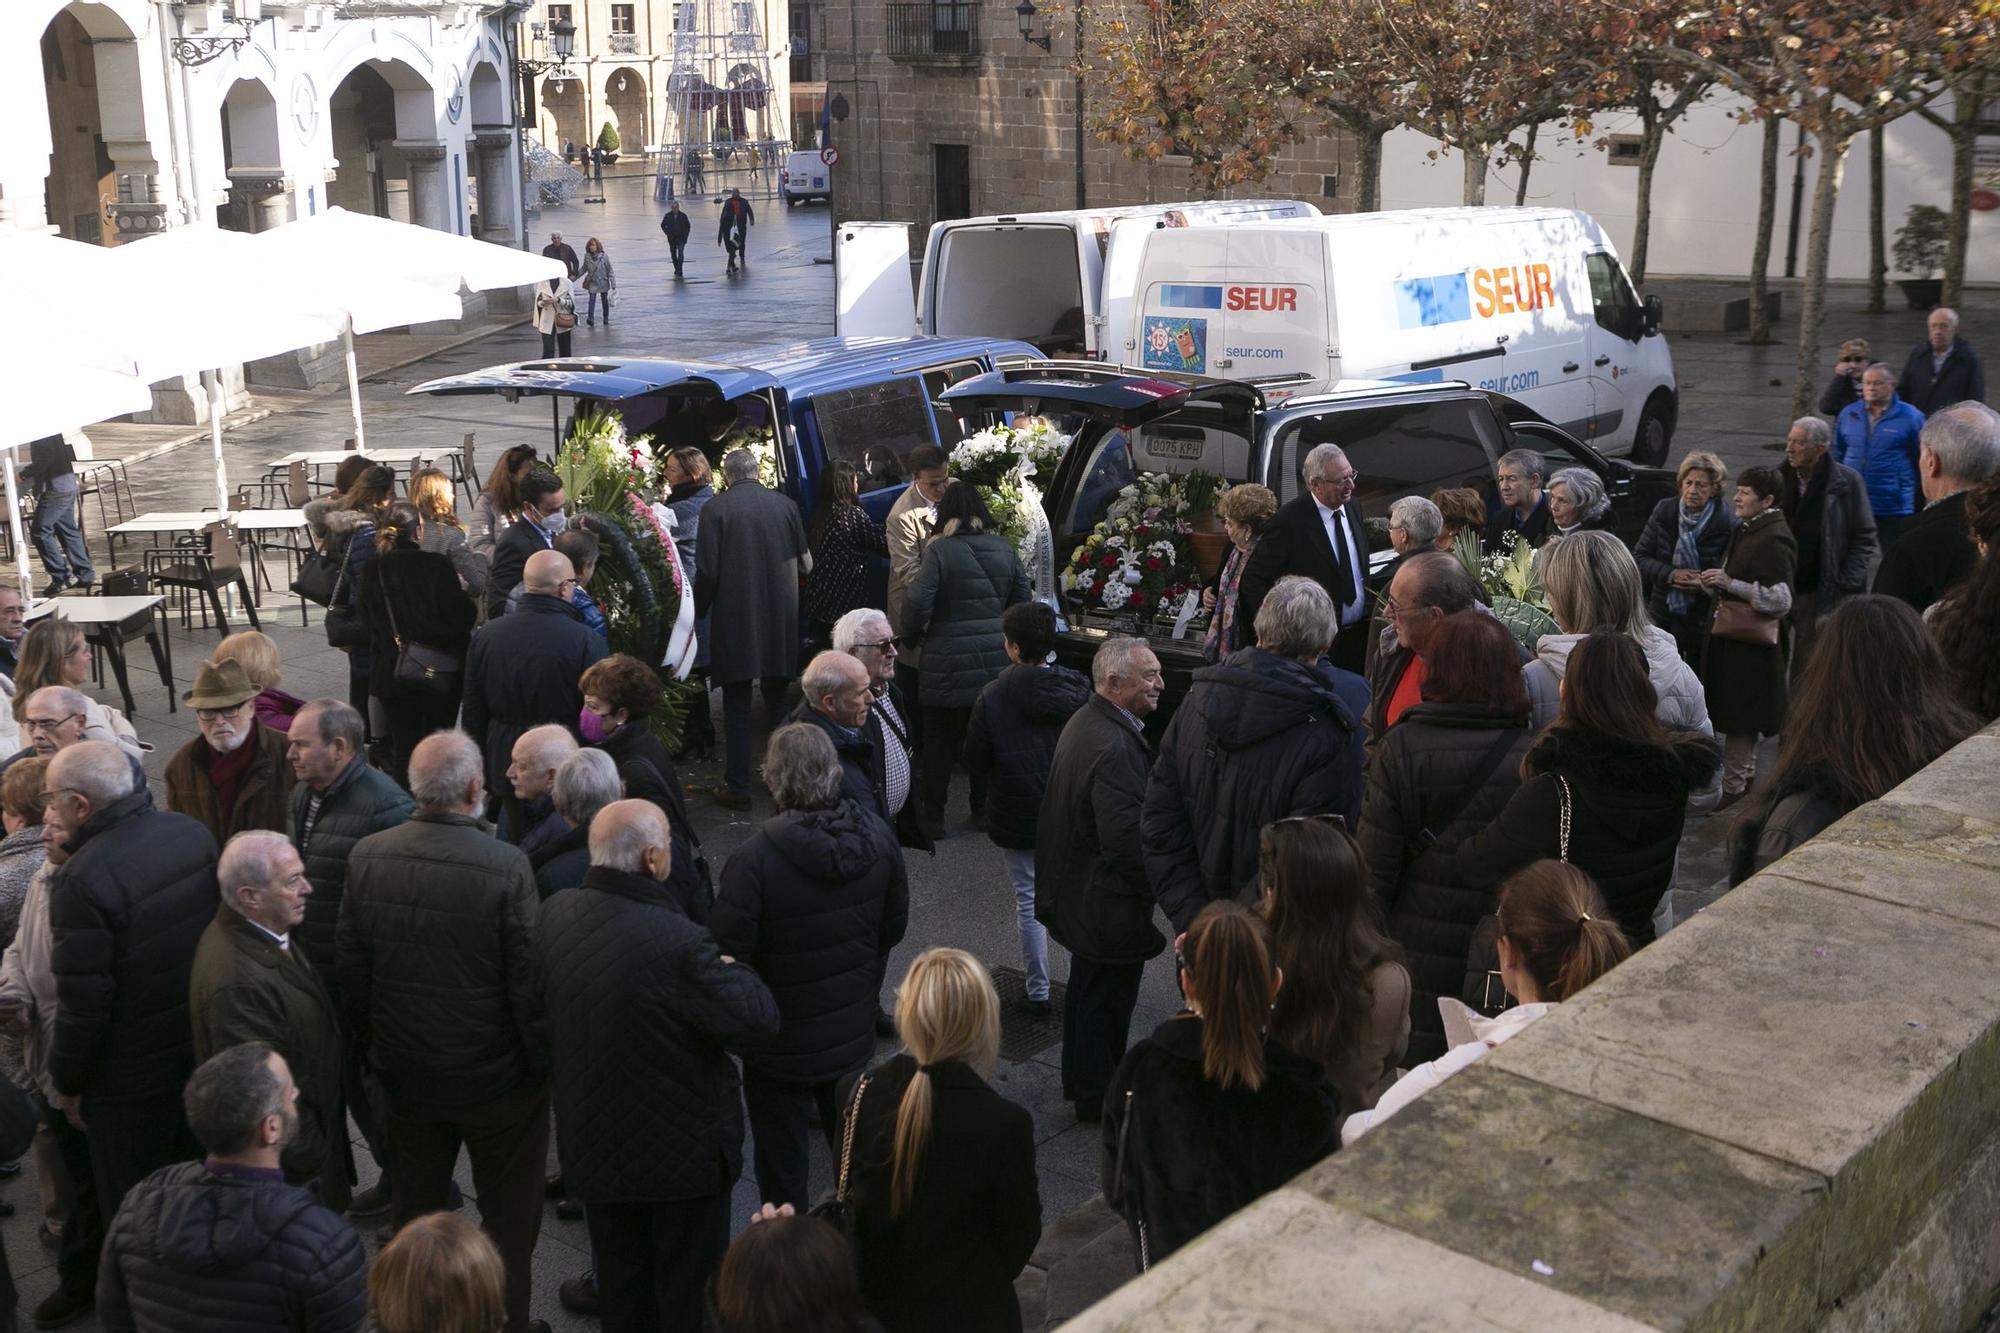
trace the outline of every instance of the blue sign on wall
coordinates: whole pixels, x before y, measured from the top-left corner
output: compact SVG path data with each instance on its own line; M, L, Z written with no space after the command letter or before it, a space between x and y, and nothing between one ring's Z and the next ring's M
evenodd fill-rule
M1206 373L1206 318L1173 316L1146 316L1142 341L1142 363L1145 368L1194 373Z

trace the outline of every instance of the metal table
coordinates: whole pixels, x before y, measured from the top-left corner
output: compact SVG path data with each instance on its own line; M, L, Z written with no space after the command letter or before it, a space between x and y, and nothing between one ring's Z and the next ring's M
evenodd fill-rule
M167 636L159 631L155 616L166 600L162 595L107 597L73 595L41 600L25 616L31 622L53 614L83 628L87 642L107 653L127 714L138 712L128 678L124 644L142 636L150 646L168 696L169 712L177 711L170 647Z

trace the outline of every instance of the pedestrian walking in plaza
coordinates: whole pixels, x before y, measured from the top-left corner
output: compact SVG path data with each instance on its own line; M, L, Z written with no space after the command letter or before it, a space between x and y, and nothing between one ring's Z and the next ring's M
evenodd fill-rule
M1274 961L1285 977L1270 1018L1270 1035L1292 1052L1318 1062L1344 1109L1372 1107L1402 1067L1412 1028L1412 979L1395 941L1384 930L1378 903L1371 893L1360 847L1342 827L1323 819L1289 819L1266 826L1260 840L1261 915L1271 932Z
M464 666L477 612L448 556L424 550L425 523L415 504L400 500L389 507L376 533L377 556L364 568L360 581L360 612L369 632L370 696L382 708L389 738L388 773L400 783L406 780L410 754L423 737L454 725L459 714ZM426 673L422 679L409 678L417 669Z
M1043 1232L1032 1117L989 1085L998 1056L1001 1024L999 999L985 968L971 954L954 948L932 948L914 958L897 993L895 1023L903 1049L891 1059L842 1083L839 1098L852 1143L849 1197L855 1209L862 1290L869 1310L888 1333L922 1333L943 1328L965 1333L1017 1333L1023 1320L1014 1285Z
M1781 483L1775 469L1753 466L1739 477L1734 498L1738 521L1722 564L1703 571L1703 583L1718 599L1718 626L1728 614L1749 611L1761 621L1776 620L1774 643L1756 642L1750 634L1711 632L1705 651L1701 677L1714 731L1725 741L1722 809L1743 797L1754 777L1758 736L1781 734L1786 717L1789 688L1787 655L1790 645L1791 584L1797 573L1797 544L1777 503Z
M968 725L964 752L967 771L987 784L987 833L1001 852L1014 895L1024 968L1027 1009L1038 1018L1051 1014L1046 928L1036 919L1035 857L1040 813L1054 756L1069 719L1091 698L1090 680L1076 671L1053 664L1057 617L1051 608L1039 602L1022 602L1008 608L1002 617L1003 643L1011 665L981 691Z
M667 212L663 215L660 226L669 244L671 260L676 278L684 276L685 249L691 232L691 221L676 199L670 201Z
M470 534L456 513L452 480L443 470L426 467L415 474L410 482L410 500L416 506L423 521L422 550L449 558L463 588L474 599L483 597L488 581L489 563L486 555L473 553L470 546Z
M1854 469L1863 479L1881 543L1885 549L1906 531L1917 508L1917 462L1925 414L1897 396L1893 369L1880 361L1863 372L1861 400L1842 410L1834 426L1833 461Z
M1835 369L1818 402L1818 410L1824 417L1835 418L1848 406L1861 398L1860 382L1866 367L1874 362L1868 339L1852 338L1840 343Z
M740 262L747 270L747 230L754 225L754 211L748 201L742 197L738 188L732 187L721 208L717 242L725 247L728 257L728 273L735 273Z
M351 706L337 699L313 700L300 711L289 734L289 758L297 781L292 793L289 830L312 889L294 939L326 987L338 1013L344 1011L344 993L336 956L337 922L346 887L350 853L363 838L403 823L414 810L411 797L399 784L368 763L361 717ZM390 1205L386 1123L379 1080L364 1070L359 1048L350 1041L343 1046L341 1097L382 1173L374 1185L354 1197L348 1208L357 1217L386 1213Z
M1918 616L1897 598L1865 595L1845 601L1825 622L1816 657L1800 679L1793 701L1793 713L1812 722L1787 729L1775 764L1746 802L1729 835L1731 885L1739 884L1864 803L1880 798L1976 731L1981 721L1957 698L1945 660Z
M1706 451L1692 451L1682 459L1677 470L1677 495L1663 499L1654 508L1632 552L1648 594L1647 607L1655 625L1670 634L1684 663L1698 664L1713 615L1711 598L1700 586L1699 571L1720 563L1733 522L1732 508L1720 494L1728 470L1720 458Z
M490 561L499 538L518 519L521 506L521 486L530 472L536 470L539 459L532 446L516 445L506 450L494 464L480 493L473 501L470 526L467 532L467 548L473 555Z
M613 297L616 289L615 276L612 264L600 240L594 236L587 241L581 264L581 283L588 296L586 323L594 326L600 302L603 310L604 322L608 327ZM601 180L601 159L598 173Z
M1981 556L1968 578L1934 604L1925 617L1952 673L1959 697L1981 719L2000 717L2000 477L1982 484L1966 501L1967 524Z
M1546 858L1523 869L1500 889L1495 917L1499 976L1507 996L1515 1003L1494 1019L1460 1009L1466 1024L1449 1053L1413 1068L1392 1086L1373 1108L1348 1116L1341 1128L1342 1144L1349 1144L1429 1092L1578 993L1629 956L1632 948L1591 876L1581 868Z
M1876 593L1900 597L1920 613L1971 574L1979 555L1967 526L1965 506L1969 492L2000 472L2000 414L1978 402L1965 402L1946 407L1928 418L1920 434L1919 485L1926 504L1904 535L1885 551L1872 588Z
M497 1248L475 1223L456 1212L440 1212L414 1219L383 1248L368 1273L369 1313L381 1333L491 1333L505 1323L505 1269Z
M831 646L831 626L842 616L863 604L872 556L887 556L884 527L859 504L859 474L851 463L837 459L829 461L821 474L819 497L807 535L814 566L801 591L801 602L813 643L821 650Z
M1911 351L1896 387L1898 396L1927 417L1941 409L1963 401L1984 402L1986 390L1982 365L1970 343L1958 334L1960 320L1956 310L1940 306L1932 309L1927 318L1927 340Z
M216 845L208 831L192 818L156 810L123 751L101 742L83 741L57 754L46 775L48 833L69 852L51 885L52 960L58 987L58 1011L48 1070L58 1093L76 1102L70 1117L80 1128L87 1125L97 1198L104 1215L114 1214L129 1189L158 1167L192 1156L192 1144L180 1103L181 1086L194 1065L189 1017L189 982L196 947L217 906Z
M1159 660L1143 640L1114 635L1099 646L1092 662L1093 694L1065 725L1054 754L1038 820L1035 865L1035 914L1053 940L1071 954L1064 1010L1061 1061L1062 1094L1084 1123L1101 1120L1109 1078L1125 1052L1144 964L1164 949L1166 941L1154 924L1154 906L1140 837L1139 818L1153 757L1144 734L1144 719L1155 711L1164 687Z
M258 692L238 662L202 663L184 700L195 713L200 735L183 745L169 760L166 771L167 809L198 819L220 845L241 831L256 829L285 831L294 776L286 758L287 734L265 726L255 720L253 704Z
M1539 859L1566 860L1589 873L1601 889L1626 937L1637 946L1652 941L1654 908L1672 884L1690 795L1711 785L1720 765L1719 745L1708 735L1668 729L1661 723L1645 654L1626 632L1602 628L1585 637L1570 654L1557 718L1533 743L1521 763L1522 784L1486 828L1455 842L1439 838L1435 871L1444 881L1470 890L1494 886Z
M1317 1063L1290 1050L1267 1031L1280 980L1269 931L1261 920L1236 902L1216 902L1200 911L1185 934L1178 980L1189 1009L1160 1025L1123 1058L1106 1097L1100 1175L1106 1203L1124 1217L1133 1237L1135 1268L1151 1267L1227 1216L1311 1167L1339 1146L1340 1100Z
M306 701L279 688L282 681L282 666L276 642L259 630L247 630L226 636L211 653L209 660L216 664L233 659L241 665L249 681L259 691L253 702L253 715L260 724L281 732L288 732L294 718Z
M1329 649L1335 666L1357 673L1365 668L1368 616L1363 578L1369 566L1369 539L1354 492L1357 473L1342 450L1330 443L1314 446L1301 465L1306 492L1279 508L1246 565L1239 585L1237 619L1255 639L1256 621L1263 602L1279 580L1293 574L1311 579L1326 591L1337 611L1337 642Z
M1427 641L1422 696L1376 744L1371 758L1359 835L1371 891L1395 940L1402 947L1411 975L1409 1060L1424 1061L1445 1053L1444 1035L1436 1000L1460 995L1475 929L1492 904L1489 891L1465 887L1441 871L1429 851L1439 842L1451 843L1485 829L1521 785L1521 761L1530 746L1529 705L1512 636L1497 619L1474 610L1442 617Z
M508 599L516 585L524 581L524 564L533 554L552 549L555 537L567 529L565 510L568 496L561 479L554 471L538 468L531 470L520 482L520 504L515 519L497 538L491 560L486 605L489 619L501 617L508 612ZM567 559L569 584L561 590L566 600L575 581L576 568Z
M32 441L27 465L19 470L19 479L36 498L31 534L50 582L38 595L49 598L68 588L91 589L97 578L76 515L79 487L75 472L75 454L67 439L59 433Z
M1818 627L1842 601L1867 589L1868 572L1878 548L1876 523L1862 475L1828 457L1834 436L1830 427L1817 417L1801 417L1793 423L1786 441L1786 461L1780 472L1780 506L1799 549L1793 588L1791 678L1798 681L1810 659ZM1722 564L1720 552L1703 567Z
M756 1179L763 1199L802 1208L811 1202L808 1133L814 1109L830 1149L835 1147L840 1118L838 1080L863 1068L873 1052L883 962L908 927L909 889L903 859L887 824L873 811L843 796L838 758L820 728L790 723L773 733L764 768L779 810L725 863L710 925L722 952L752 967L775 996L781 1023L776 1037L744 1048L744 1096L754 1141Z
M574 248L565 243L561 232L551 232L549 242L542 251L543 256L559 259L566 265L568 278L575 279L580 272L580 263Z
M751 692L754 681L762 691L766 718L774 729L785 714L785 694L799 666L798 601L801 575L811 573L812 559L798 506L789 498L766 488L759 481L755 456L747 449L732 449L723 460L724 490L701 510L694 586L698 616L720 607L711 624L710 674L724 694L725 742L724 784L715 790L715 799L729 810L748 810L751 803Z
M420 742L409 766L416 813L405 823L365 839L353 849L335 946L350 1040L379 1075L386 1091L395 1225L449 1206L453 1171L462 1148L469 1153L482 1222L507 1264L507 1333L528 1333L533 1251L541 1230L549 1125L549 1036L534 968L532 937L539 901L527 857L494 837L477 816L485 803L480 754L464 733L443 731Z
M285 1060L298 1090L295 1128L279 1152L285 1179L296 1186L319 1182L318 1199L337 1212L346 1209L351 1193L346 1121L341 1099L342 1045L336 1012L329 992L291 933L302 923L311 886L298 853L284 834L259 830L235 835L224 848L216 871L222 900L198 944L191 975L190 1012L196 1060L205 1061L245 1041L267 1044Z
M566 358L572 356L572 339L575 322L575 287L570 277L558 277L547 281L536 289L533 321L542 341L542 355L543 359Z
M366 1252L351 1226L303 1187L285 1180L282 1158L300 1127L299 1089L285 1059L269 1044L248 1041L224 1050L202 1064L187 1082L184 1112L207 1156L159 1169L135 1188L109 1224L98 1290L99 1324L109 1333L157 1333L198 1327L213 1333L357 1333L366 1323Z
M1229 899L1253 903L1261 829L1286 816L1332 814L1357 828L1362 807L1363 727L1370 696L1362 679L1323 662L1337 634L1336 604L1319 582L1288 575L1262 600L1256 621L1257 643L1195 673L1193 685L1169 725L1149 777L1140 824L1147 868L1157 900L1176 930L1183 931L1207 902Z
M980 691L1007 666L1000 619L1008 607L1028 600L1033 592L1012 540L992 531L992 519L976 487L965 481L949 482L938 505L936 534L925 548L905 600L900 637L924 642L925 663L919 684L924 718L924 742L921 752L921 811L928 836L942 838L952 772ZM985 829L985 780L974 774L969 787L973 827Z
M701 1328L704 1298L730 1232L729 1199L742 1167L744 1124L732 1051L748 1050L779 1033L780 1011L771 991L746 959L725 961L715 938L688 916L664 882L672 871L668 820L650 801L624 800L605 807L590 825L590 867L580 886L551 898L543 907L534 940L554 1044L554 1101L562 1176L569 1195L585 1204L605 1333Z

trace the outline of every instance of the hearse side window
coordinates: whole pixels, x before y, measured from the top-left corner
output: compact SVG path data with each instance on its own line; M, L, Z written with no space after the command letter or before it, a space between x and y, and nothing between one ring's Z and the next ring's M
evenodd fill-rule
M827 460L844 459L858 468L863 493L904 483L908 478L907 456L916 446L936 444L933 416L923 379L906 377L850 389L821 392L813 397L813 411Z
M1586 266L1592 293L1594 319L1599 326L1629 341L1636 341L1643 327L1643 308L1623 270L1608 253L1596 252L1586 256Z
M968 360L925 369L922 373L923 381L931 403L939 441L947 453L968 434L951 410L938 405L944 391L960 382L983 372L985 368L975 361Z
M1467 485L1486 488L1494 474L1491 459L1501 451L1497 425L1483 405L1469 399L1348 408L1304 419L1287 427L1276 452L1287 468L1278 481L1281 502L1304 493L1301 477L1305 454L1322 442L1339 444L1358 475L1355 495L1365 517L1385 517L1392 502L1406 495L1428 496L1437 489Z

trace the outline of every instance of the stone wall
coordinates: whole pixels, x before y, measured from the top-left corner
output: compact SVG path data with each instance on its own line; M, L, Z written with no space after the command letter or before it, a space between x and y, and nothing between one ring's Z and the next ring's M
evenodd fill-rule
M1076 1332L1240 1329L1832 1330L1969 1328L2000 1290L2000 725L1994 726L1728 895L1487 1058L1363 1139L1222 1225L1065 1327Z

